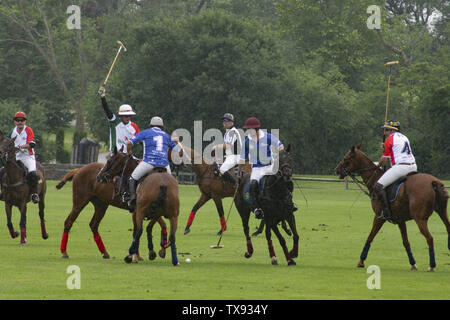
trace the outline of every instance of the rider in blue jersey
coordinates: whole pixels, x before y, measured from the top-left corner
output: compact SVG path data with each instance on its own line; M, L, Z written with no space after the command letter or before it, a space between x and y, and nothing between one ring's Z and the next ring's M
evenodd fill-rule
M154 167L165 167L167 172L171 173L169 160L168 159L168 154L169 148L176 151L178 147L176 144L167 133L163 131L164 126L163 121L160 117L153 117L151 120L149 129L144 130L139 133L132 139L128 142L127 147L128 153L131 154L133 145L143 142L144 146L144 160L136 167L131 176L128 183L130 194L129 206L133 208L136 204L136 189L137 183L141 178L154 169Z

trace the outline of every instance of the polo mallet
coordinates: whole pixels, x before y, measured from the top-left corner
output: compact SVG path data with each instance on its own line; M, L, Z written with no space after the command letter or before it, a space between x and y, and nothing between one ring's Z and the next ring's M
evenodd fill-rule
M392 61L384 64L384 66L389 66L388 82L387 91L386 102L385 115L385 119L384 123L388 122L387 121L388 109L389 99L390 81L391 74L392 70L392 66L397 64L400 62L398 61Z
M229 216L231 212L236 195L239 188L239 186L236 186L236 189L233 196L232 202L230 206L229 213L228 211L227 217L225 221L227 224ZM217 244L218 245L211 245L210 248L213 249L217 249L225 247L223 246L225 245L220 245L220 243L224 233L224 231L222 231L221 235Z
M120 54L122 50L123 49L126 53L127 49L126 48L121 41L117 41L117 42L119 45L120 46L116 55L110 68L105 80L103 84L103 86L106 86L106 84L113 69Z

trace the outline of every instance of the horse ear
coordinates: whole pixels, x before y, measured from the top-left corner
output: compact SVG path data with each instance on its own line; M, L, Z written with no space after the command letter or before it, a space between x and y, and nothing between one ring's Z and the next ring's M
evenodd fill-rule
M355 147L360 150L362 145L362 142L361 142Z
M120 150L120 153L123 153L124 149L124 145L123 144ZM117 148L116 147L116 149L117 149Z
M352 146L351 151L351 153L355 153L355 151L356 147L354 146Z
M286 152L289 153L291 149L291 144L288 144L287 149L286 147Z
M113 151L113 155L116 155L118 153L117 146L115 146Z

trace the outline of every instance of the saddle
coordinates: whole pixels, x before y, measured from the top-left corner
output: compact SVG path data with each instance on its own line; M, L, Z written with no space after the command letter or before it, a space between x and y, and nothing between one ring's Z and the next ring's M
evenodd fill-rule
M403 177L397 180L386 188L386 192L389 202L392 203L397 200L398 193L401 186L402 186L409 176L419 173L417 172L411 172L405 177Z

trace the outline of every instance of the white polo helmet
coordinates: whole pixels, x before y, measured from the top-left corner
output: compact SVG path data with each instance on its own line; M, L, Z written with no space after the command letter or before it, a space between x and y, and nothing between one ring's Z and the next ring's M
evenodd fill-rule
M127 104L124 104L120 106L119 111L119 116L132 116L136 115L136 114L131 106Z
M156 116L154 118L153 116L150 122L150 126L158 126L162 127L164 126L163 121L164 120L160 117Z

